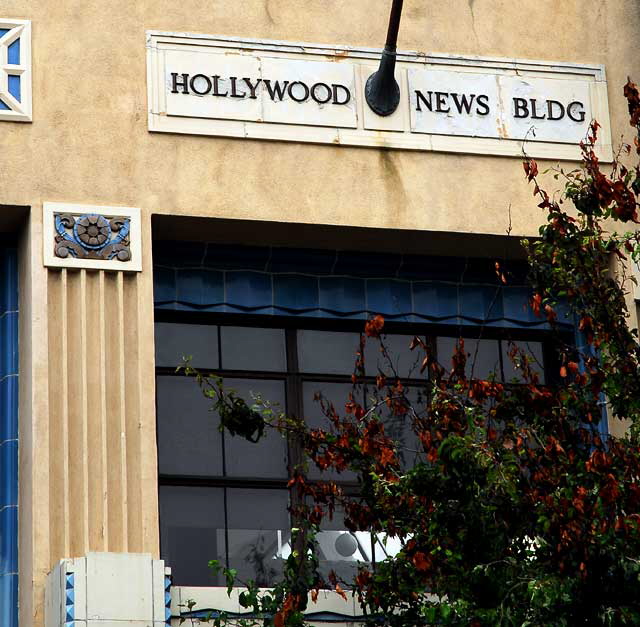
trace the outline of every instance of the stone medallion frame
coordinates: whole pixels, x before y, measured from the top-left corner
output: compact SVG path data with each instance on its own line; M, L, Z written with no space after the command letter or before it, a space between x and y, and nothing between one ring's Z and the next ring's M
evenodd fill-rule
M44 265L49 267L138 272L142 270L141 229L141 216L139 208L46 202L43 206L43 243Z

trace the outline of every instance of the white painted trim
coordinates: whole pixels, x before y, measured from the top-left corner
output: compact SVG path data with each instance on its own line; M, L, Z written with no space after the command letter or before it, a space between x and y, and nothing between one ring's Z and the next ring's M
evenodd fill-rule
M112 206L96 206L84 204L77 204L46 202L43 205L43 264L48 267L87 269L95 270L140 272L142 269L141 211L137 208ZM55 223L54 216L61 213L70 213L74 215L80 215L90 213L100 214L106 217L128 217L130 221L130 232L129 236L131 256L130 261L81 259L69 257L65 259L54 256L55 234Z
M188 600L195 602L194 611L214 609L241 615L247 615L251 613L250 609L242 608L239 601L239 595L244 588L232 588L231 595L227 595L227 589L222 587L202 587L172 586L172 616L179 616ZM345 618L349 622L353 621L354 617L361 617L363 613L354 593L346 591L347 600L346 601L334 591L328 590L320 590L316 603L309 599L306 614L314 614L323 612L332 613ZM268 589L263 589L262 592L268 592Z
M231 49L245 55L260 53L261 58L275 57L306 61L354 62L361 67L375 69L380 55L380 50L370 48L313 44L150 30L147 34L148 127L150 131L255 139L401 149L521 157L523 150L523 140L511 139L413 133L404 113L398 116L404 123L379 119L376 130L366 124L363 98L358 98L358 129L295 124L179 116L167 114L164 68L165 51L212 52ZM398 56L399 71L415 68L450 70L461 73L482 71L506 76L584 81L589 84L590 104L594 115L602 125L598 153L601 160L610 161L612 157L610 122L605 69L601 64L585 64L440 54L430 54L412 51L399 51ZM545 159L576 160L581 157L577 144L546 141L528 141L525 149L530 156ZM356 70L356 89L362 93L364 80Z
M0 40L0 98L11 108L7 110L0 110L0 121L32 122L32 63L31 40L31 20L23 20L0 18L0 29L11 29ZM8 74L19 74L21 78L21 101L19 102L12 97L8 90ZM20 36L20 65L9 65L7 61L8 45Z

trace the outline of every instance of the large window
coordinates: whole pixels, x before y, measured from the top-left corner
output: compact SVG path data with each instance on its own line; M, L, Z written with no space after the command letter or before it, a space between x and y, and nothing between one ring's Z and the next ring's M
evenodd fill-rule
M174 370L184 355L191 356L191 364L203 372L215 372L250 404L258 395L290 414L303 417L310 426L324 426L326 420L316 399L319 393L341 411L353 388L351 378L362 322L274 318L251 319L247 316L202 316L160 312L156 326L157 396L161 556L169 562L177 585L223 585L209 571L207 561L214 558L238 571L240 579L254 579L266 587L279 577L283 558L290 552L287 480L290 466L300 459L295 444L272 432L257 445L218 431L218 419L193 381ZM416 333L428 339L437 350L441 363L448 365L459 328L401 324L391 325L387 341L391 363L381 355L376 342L368 342L365 358L367 378L357 400L367 406L377 374L399 375L408 386L408 395L419 404L427 389L424 376L419 374L419 355L409 352L409 343ZM359 561L377 560L394 547L374 543L368 533L346 533L338 515L319 537L322 570L349 576ZM469 374L481 378L493 373L502 381L517 381L517 375L508 357L509 347L506 331L497 329L474 332L466 330ZM384 416L388 431L402 446L402 463L410 465L419 448L406 421L401 417ZM515 339L533 356L543 376L546 348L539 333L519 333ZM354 477L348 473L326 475L348 487L355 486ZM312 468L309 477L319 479L321 474Z

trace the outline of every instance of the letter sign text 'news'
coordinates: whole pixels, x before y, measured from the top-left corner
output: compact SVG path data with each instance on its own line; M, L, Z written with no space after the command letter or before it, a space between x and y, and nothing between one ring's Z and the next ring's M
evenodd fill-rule
M401 88L401 105L393 115L382 118L369 109L363 94L368 76L376 70L380 51L277 42L152 32L147 34L148 62L149 122L150 131L419 150L521 156L524 141L528 155L554 159L574 159L592 118L601 123L600 159L611 159L611 137L604 68L598 66L442 56L408 52L399 54L396 76Z

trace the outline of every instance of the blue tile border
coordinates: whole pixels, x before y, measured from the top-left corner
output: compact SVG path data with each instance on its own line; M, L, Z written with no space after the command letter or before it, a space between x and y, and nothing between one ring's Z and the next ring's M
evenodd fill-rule
M18 624L18 574L0 574L0 616L3 626L12 627Z
M326 250L311 250L162 241L154 243L154 300L156 308L170 310L243 313L251 314L363 319L378 313L396 321L438 323L452 325L487 325L497 327L547 329L546 320L535 317L529 306L530 290L524 282L525 274L521 263L517 261L509 275L521 282L503 286L496 275L494 263L487 259L450 258L429 256L362 253ZM573 328L573 320L559 320L567 328Z
M0 624L4 627L17 627L18 593L18 284L17 249L0 246Z

